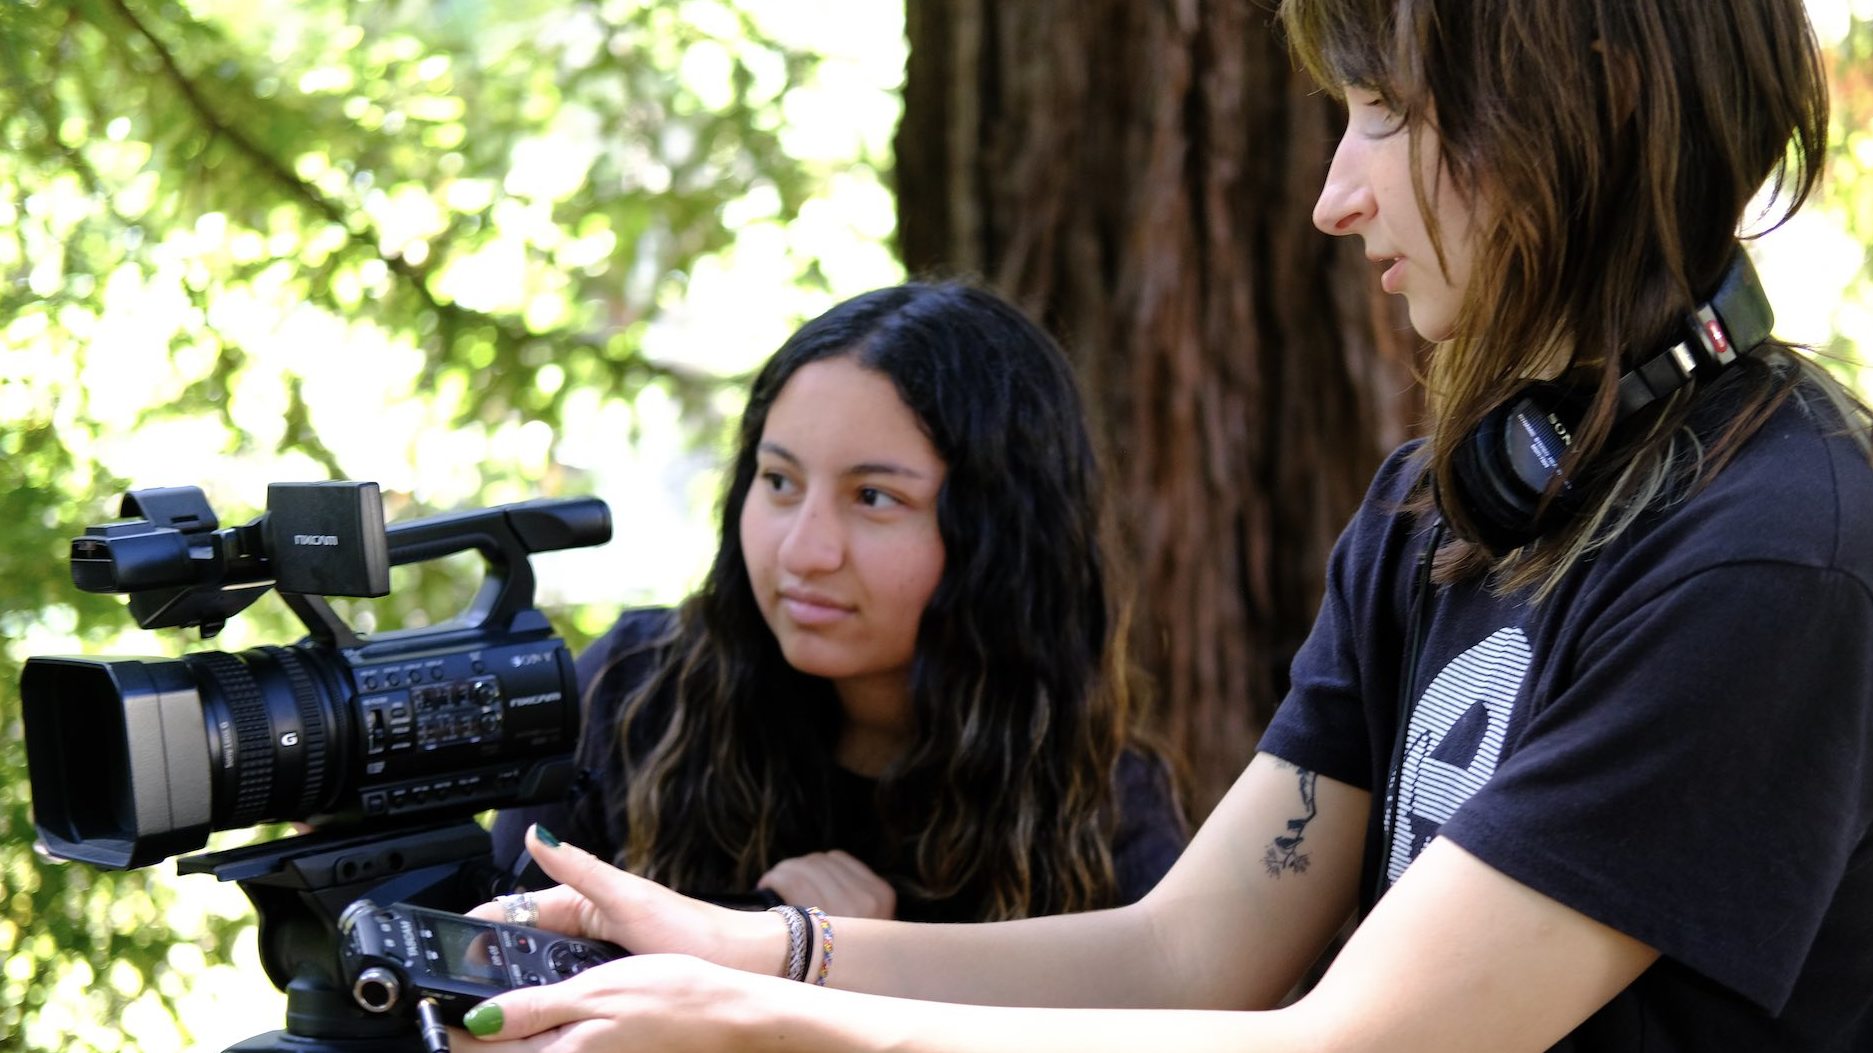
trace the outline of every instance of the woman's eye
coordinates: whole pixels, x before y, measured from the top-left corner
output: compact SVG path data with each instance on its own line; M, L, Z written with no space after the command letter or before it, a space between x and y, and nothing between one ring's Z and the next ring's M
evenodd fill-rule
M791 488L791 480L781 472L769 470L760 472L758 478L768 491L775 493L783 493Z
M859 490L859 502L867 507L877 508L901 504L896 498L881 490L873 487L864 487Z
M1374 136L1386 136L1398 132L1403 126L1403 116L1385 96L1370 94L1364 97L1352 100L1351 109L1353 118L1364 133Z

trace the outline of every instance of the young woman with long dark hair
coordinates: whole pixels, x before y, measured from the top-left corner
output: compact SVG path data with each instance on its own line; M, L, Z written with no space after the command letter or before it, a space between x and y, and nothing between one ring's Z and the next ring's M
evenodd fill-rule
M1320 616L1294 663L1293 687L1243 775L1163 881L1138 905L974 927L820 918L806 970L790 969L787 926L694 903L535 835L546 868L566 884L539 895L542 924L610 936L639 953L561 985L491 999L468 1019L490 1049L599 1049L607 1040L661 1050L1192 1051L1861 1051L1873 1049L1873 516L1868 412L1834 381L1770 335L1770 311L1737 237L1766 182L1792 210L1815 185L1828 110L1816 48L1801 0L1283 0L1281 17L1297 56L1349 111L1314 217L1326 233L1357 236L1431 350L1431 433L1388 460L1333 555ZM1316 985L1289 998L1344 920L1360 921ZM777 979L804 973L839 992Z
M839 913L920 920L979 921L1107 907L1138 899L1171 865L1187 836L1163 760L1141 744L1124 652L1124 610L1101 538L1102 479L1069 366L1051 339L1012 305L966 284L908 284L851 298L806 324L764 364L748 398L724 492L720 546L702 587L677 611L632 611L579 660L587 715L578 759L593 781L570 807L502 815L496 833L511 854L530 820L621 866L694 895L820 904Z

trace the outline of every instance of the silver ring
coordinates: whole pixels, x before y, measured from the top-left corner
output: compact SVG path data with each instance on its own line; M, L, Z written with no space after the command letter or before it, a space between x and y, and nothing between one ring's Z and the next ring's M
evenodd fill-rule
M502 906L506 922L531 928L537 925L539 918L538 906L529 892L499 896L496 901Z

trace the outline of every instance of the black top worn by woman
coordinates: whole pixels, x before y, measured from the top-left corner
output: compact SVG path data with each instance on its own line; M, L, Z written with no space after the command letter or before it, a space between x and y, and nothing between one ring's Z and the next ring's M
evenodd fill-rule
M537 821L562 838L604 859L615 860L628 837L629 819L615 802L625 779L625 755L618 747L618 723L633 692L668 658L673 612L662 607L626 611L607 634L579 656L577 667L585 714L576 759L582 774L582 789L569 802L503 811L494 822L495 859L505 865L518 857L527 825ZM1170 869L1189 837L1167 773L1159 763L1129 749L1121 755L1115 772L1118 815L1112 846L1117 895L1114 906L1139 900ZM982 906L966 894L931 901L910 896L895 875L901 868L890 858L889 841L875 804L876 780L833 766L820 843L776 846L774 861L836 848L849 853L890 882L898 892L897 916L902 920L954 922L981 920ZM666 712L649 711L633 730L629 748L638 757L650 750L668 719L668 699L652 698L646 704L663 706ZM680 889L705 898L749 897L754 889Z

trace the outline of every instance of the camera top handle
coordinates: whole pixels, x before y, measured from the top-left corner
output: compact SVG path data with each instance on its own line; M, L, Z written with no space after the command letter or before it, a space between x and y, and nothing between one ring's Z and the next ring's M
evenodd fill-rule
M612 529L608 505L598 498L537 499L477 510L442 514L387 526L388 561L391 566L421 562L472 549L479 551L487 565L486 574L475 598L451 623L421 630L427 638L447 640L453 627L463 634L509 634L551 630L534 605L535 579L527 556L532 553L598 545L610 540ZM346 650L367 644L319 596L281 592L282 597L306 625L312 637ZM402 633L385 633L378 639L392 639Z

